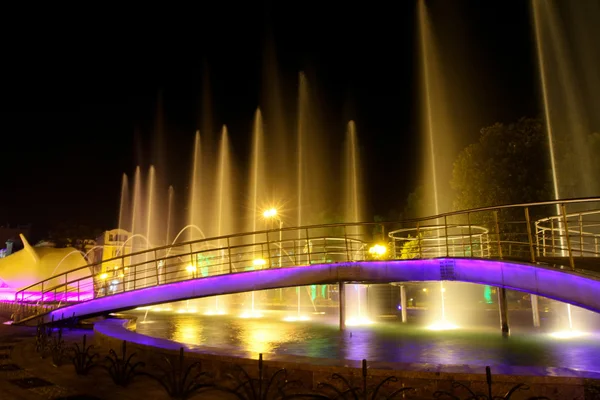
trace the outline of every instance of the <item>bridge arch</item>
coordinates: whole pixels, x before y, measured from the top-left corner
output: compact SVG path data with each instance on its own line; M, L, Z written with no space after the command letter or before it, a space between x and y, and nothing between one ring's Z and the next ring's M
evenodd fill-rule
M306 266L257 270L202 278L155 286L99 298L54 310L40 317L45 322L74 317L84 318L144 306L189 299L269 289L317 284L332 284L340 282L371 283L381 283L415 281L455 281L491 285L542 296L584 308L596 312L600 312L600 276L520 262L469 258L437 258L432 259L368 261L317 264Z

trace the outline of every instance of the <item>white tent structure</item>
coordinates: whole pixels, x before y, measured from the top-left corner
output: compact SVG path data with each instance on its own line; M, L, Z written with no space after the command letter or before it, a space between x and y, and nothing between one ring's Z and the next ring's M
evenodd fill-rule
M16 291L51 277L79 267L87 266L87 262L79 251L71 247L64 248L32 247L21 233L21 238L24 248L0 260L0 299L7 300L13 300ZM67 275L68 282L91 275L87 267ZM65 283L65 275L44 283L44 289ZM91 287L91 277L80 282L83 287Z

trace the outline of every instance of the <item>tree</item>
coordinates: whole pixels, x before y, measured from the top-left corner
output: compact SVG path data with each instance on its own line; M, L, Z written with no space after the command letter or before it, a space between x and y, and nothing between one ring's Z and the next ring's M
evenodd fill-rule
M478 142L468 146L460 152L454 163L451 185L456 192L454 208L458 210L506 204L510 204L551 200L553 196L548 141L543 122L536 118L523 118L515 123L507 125L499 123L483 128Z

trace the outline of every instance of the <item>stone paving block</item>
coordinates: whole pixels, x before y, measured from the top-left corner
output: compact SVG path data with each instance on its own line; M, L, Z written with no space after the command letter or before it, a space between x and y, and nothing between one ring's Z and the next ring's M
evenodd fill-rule
M55 384L40 378L34 377L26 377L28 378L14 379L9 380L9 382L20 387L24 389L32 389L41 387L46 386L51 386Z
M22 368L15 364L1 364L0 367L0 371L12 371L21 370Z

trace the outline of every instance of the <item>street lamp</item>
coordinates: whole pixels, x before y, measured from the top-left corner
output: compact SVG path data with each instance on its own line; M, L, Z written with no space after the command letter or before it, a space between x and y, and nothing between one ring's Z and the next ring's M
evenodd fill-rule
M263 212L263 217L266 219L275 219L279 221L279 266L281 269L282 265L282 235L283 221L279 218L277 209L273 208L269 208ZM280 300L284 299L283 298L282 290L280 287L279 294Z
M263 213L263 217L266 219L274 219L278 220L279 224L279 267L282 267L282 235L283 221L279 218L277 209L273 208L272 208L265 210Z

